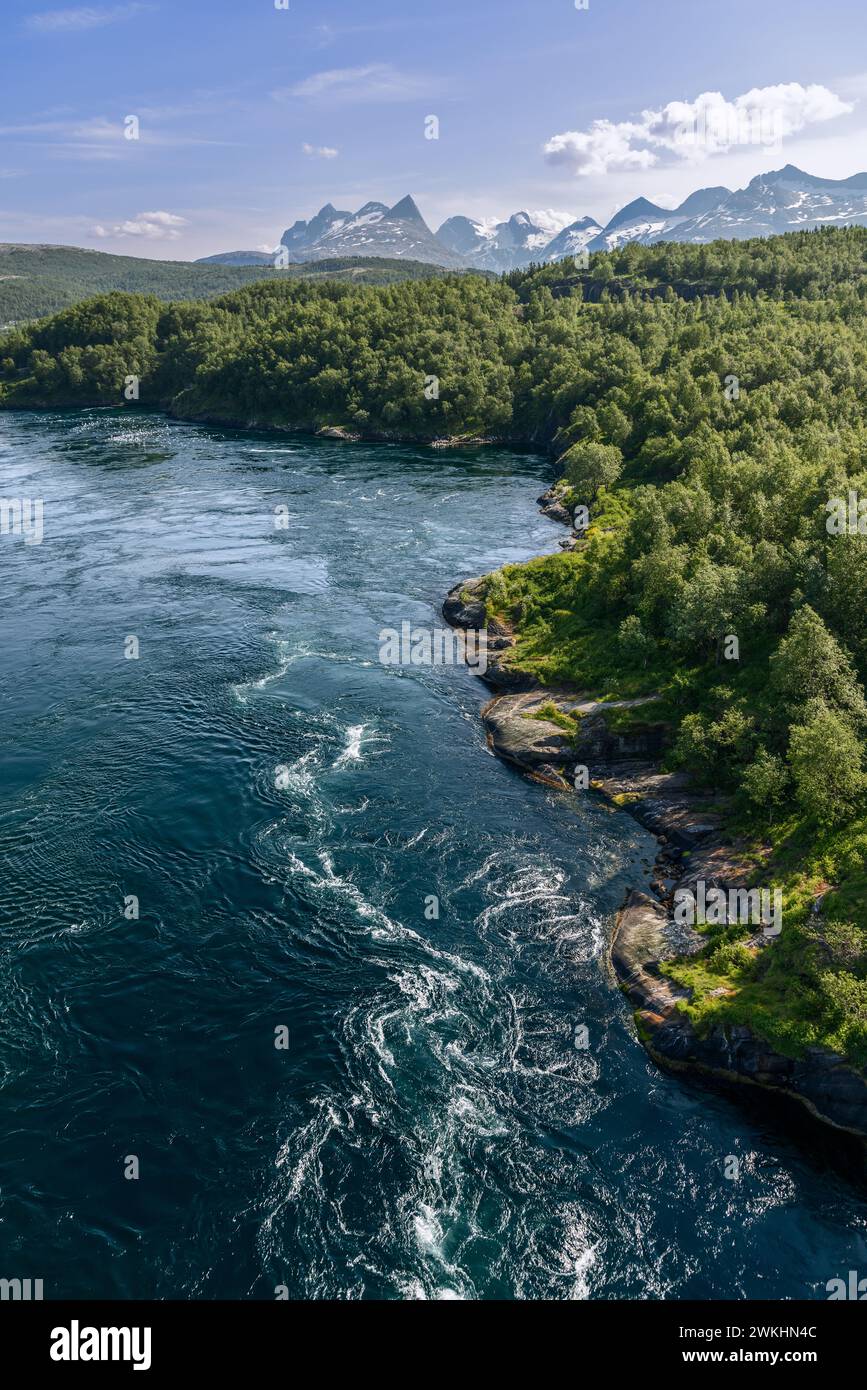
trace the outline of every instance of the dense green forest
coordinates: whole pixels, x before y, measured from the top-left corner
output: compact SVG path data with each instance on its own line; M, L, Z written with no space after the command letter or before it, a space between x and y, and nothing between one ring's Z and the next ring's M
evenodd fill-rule
M166 306L154 297L115 293L86 300L42 322L8 333L0 343L0 389L4 405L122 403L124 383L130 374L140 378L139 401L187 416L265 425L308 427L334 423L431 439L455 426L463 431L510 431L515 368L522 338L512 292L501 284L469 276L452 276L378 288L287 280L258 284L211 302L184 302ZM425 377L438 375L437 397L425 395Z
M652 695L640 713L669 727L669 765L688 769L703 785L730 795L730 826L754 851L759 882L786 890L786 928L777 942L758 954L742 945L750 927L719 929L701 958L673 969L695 989L691 1009L698 1022L745 1019L786 1052L819 1041L867 1062L867 701L867 518L858 526L857 500L867 493L867 229L792 234L768 241L636 247L594 259L589 272L563 265L530 269L497 282L449 275L382 288L296 282L258 284L207 303L163 304L155 297L108 293L0 340L0 405L121 404L124 380L140 378L140 401L187 417L290 427L341 424L367 434L430 440L442 435L490 435L550 450L568 508L586 508L589 522L576 549L498 571L487 587L488 612L511 624L518 638L513 661L548 685L568 684L598 696ZM829 502L855 498L854 525L835 526ZM817 894L825 893L822 916L809 911Z
M629 242L618 250L594 255L587 270L568 260L528 267L504 277L525 303L531 292L546 285L571 291L607 289L611 296L627 293L649 294L659 292L690 298L697 293L790 295L814 299L844 284L856 284L863 278L866 228L845 228L829 235L801 232L765 239L741 241L716 241L710 244L660 243L649 248Z
M249 267L149 260L61 246L0 244L0 328L45 316L98 293L116 291L151 294L164 301L210 299L261 280L288 277L312 280L335 279L366 284L389 284L443 273L436 267L413 261L396 261L379 258L339 258L302 265L291 265L278 271L269 266Z

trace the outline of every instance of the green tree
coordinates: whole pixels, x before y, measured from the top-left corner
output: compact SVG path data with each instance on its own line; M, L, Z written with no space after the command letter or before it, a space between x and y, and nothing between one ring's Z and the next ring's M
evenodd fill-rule
M619 478L623 465L622 451L614 445L583 441L572 445L561 458L560 463L564 468L567 480L575 490L579 500L587 504L594 500L600 488L611 486Z
M721 660L726 637L737 636L744 608L742 574L736 566L717 564L703 559L685 586L670 614L670 630L675 642L684 649L713 649L717 663Z
M631 614L623 620L618 630L618 645L626 661L646 668L649 659L656 649L656 643L643 629L640 618L635 614Z
M822 825L841 825L855 813L867 785L862 769L863 755L862 746L847 718L818 699L812 702L806 721L791 728L788 758L799 802L805 813Z
M860 722L867 716L863 690L858 681L851 658L836 640L817 613L808 605L804 605L793 616L788 631L771 660L771 690L782 701L786 711L790 716L802 708L806 701L818 699L831 709L844 711Z
M750 802L757 807L767 812L769 821L784 799L790 780L788 771L783 760L767 750L764 746L760 746L754 759L745 769L742 776L742 787Z
M755 738L753 720L742 708L732 704L715 720L701 712L687 714L682 721L672 754L675 763L699 775L704 782L729 786L736 785L738 769L750 755Z

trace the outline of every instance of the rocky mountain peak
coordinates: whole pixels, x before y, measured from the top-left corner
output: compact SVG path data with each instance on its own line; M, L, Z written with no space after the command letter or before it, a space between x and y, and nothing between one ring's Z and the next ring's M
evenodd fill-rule
M414 200L411 195L407 195L387 212L392 219L403 221L416 221L425 226L424 220Z
M280 243L289 249L290 260L301 262L337 256L370 256L414 259L449 268L474 268L503 273L539 261L551 261L585 252L612 251L632 241L642 244L672 240L704 244L718 238L743 239L826 225L867 224L867 173L857 173L846 179L821 178L790 164L758 175L744 188L733 192L721 185L694 190L676 209L665 209L641 196L618 210L604 228L592 217L584 216L557 233L551 230L557 224L551 212L534 214L522 209L501 222L458 215L446 219L434 236L409 193L392 206L369 200L355 214L326 203L309 222L299 218L284 233ZM260 264L263 252L227 253L235 264Z

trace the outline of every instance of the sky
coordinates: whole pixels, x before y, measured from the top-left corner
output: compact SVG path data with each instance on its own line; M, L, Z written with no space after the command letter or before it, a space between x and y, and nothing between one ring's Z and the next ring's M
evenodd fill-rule
M697 187L742 187L756 174L790 163L829 178L867 171L867 2L859 0L585 0L502 0L133 0L83 5L3 0L0 102L0 240L75 245L125 254L181 260L237 249L272 249L295 219L308 218L327 202L353 211L371 199L391 204L411 192L432 229L454 214L499 221L522 209L541 214L553 230L587 214L604 224L619 207L639 196L673 207Z

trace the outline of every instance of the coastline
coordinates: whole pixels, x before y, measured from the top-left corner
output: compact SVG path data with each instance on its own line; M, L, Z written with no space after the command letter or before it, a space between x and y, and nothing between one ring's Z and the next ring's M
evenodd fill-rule
M131 404L135 410L161 415L174 422L280 435L295 435L347 443L399 444L433 448L500 447L549 457L548 444L539 440L482 434L464 434L422 437L417 434L377 430L357 431L348 426L302 421L280 422L269 419L242 418L210 410L192 410L188 412L176 409L169 403L138 400ZM18 414L94 410L116 410L128 413L131 407L122 401L42 400L0 400L0 410Z
M659 770L666 732L664 725L631 721L628 734L611 728L605 713L653 703L653 695L634 700L599 701L584 691L541 685L530 675L510 669L507 659L515 638L509 628L495 620L487 624L488 671L481 678L493 692L481 712L490 750L532 779L559 791L574 791L574 767L583 763L593 769L589 789L615 810L626 810L658 840L651 897L640 888L630 890L616 917L608 951L613 979L632 1004L638 1038L658 1066L742 1090L746 1086L789 1098L827 1127L867 1141L867 1075L838 1054L822 1047L807 1047L801 1058L779 1052L746 1025L715 1026L701 1035L681 1007L689 992L666 978L662 968L675 957L693 954L707 945L700 933L674 932L669 913L675 891L693 890L697 880L727 892L747 887L752 870L737 843L727 843L711 805L713 794L691 788L685 776ZM290 425L179 415L161 406L149 408L176 421L283 434L293 433L348 443L403 443L439 449L493 446L527 450L551 458L542 442L462 435L428 440L373 432L359 435L341 426ZM442 605L443 618L454 628L477 629L486 624L485 575L453 585ZM572 520L555 484L537 499L542 513L571 529ZM545 718L543 707L553 705L575 717L580 736L566 734L561 724ZM581 542L574 530L559 543L566 550ZM746 944L757 951L767 947L760 933ZM42 411L52 407L27 405L5 408Z
M633 725L627 734L610 729L605 711L649 703L654 699L601 702L578 690L543 686L532 676L510 668L507 658L515 639L509 628L495 619L488 623L488 666L481 678L494 693L480 712L490 750L530 778L558 790L574 792L576 767L590 766L588 792L599 795L613 810L626 811L658 840L651 897L638 886L629 890L614 922L607 953L613 979L631 1003L638 1039L658 1066L737 1093L749 1088L793 1102L823 1126L862 1142L867 1141L867 1076L845 1058L824 1047L809 1046L800 1057L784 1055L746 1025L713 1026L701 1035L681 1006L689 1000L689 991L665 977L665 963L700 951L708 943L698 930L674 923L671 913L675 892L694 891L698 881L727 892L748 887L752 872L745 846L725 835L720 797L692 786L685 774L660 770L666 730L660 724ZM476 631L486 625L485 575L453 585L442 605L443 618L454 628ZM570 516L552 487L538 499L542 511L556 521L571 525ZM758 952L769 948L761 928L745 945ZM576 718L571 735L553 715Z

